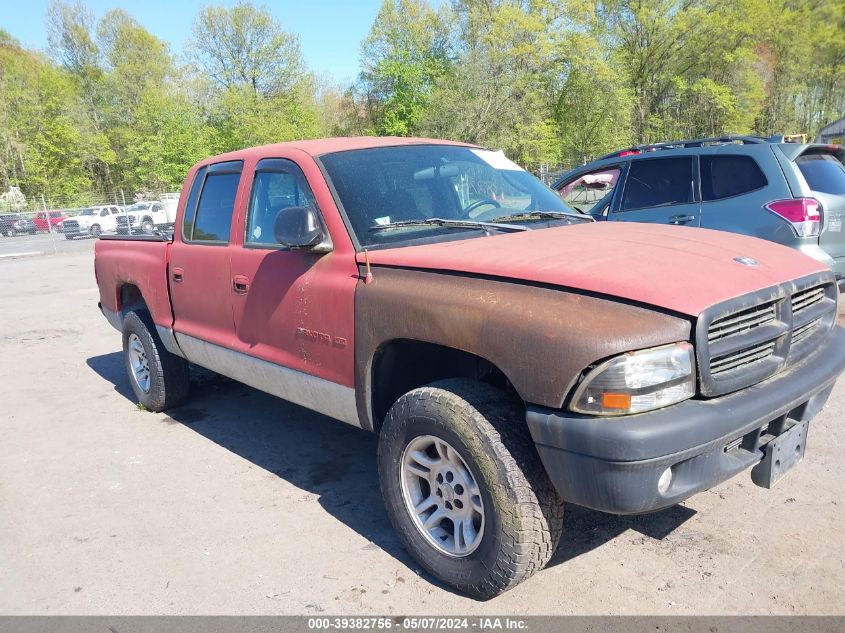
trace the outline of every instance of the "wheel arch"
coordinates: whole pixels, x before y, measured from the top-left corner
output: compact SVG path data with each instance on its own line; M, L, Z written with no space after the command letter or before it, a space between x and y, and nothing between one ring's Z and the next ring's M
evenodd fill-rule
M406 338L394 338L382 342L371 357L365 379L366 385L364 390L367 400L367 416L373 430L378 432L389 409L402 395L414 389L439 380L454 378L468 378L489 384L503 391L514 393L522 400L504 371L491 361L479 355L453 347L425 340Z
M133 311L143 311L150 312L149 307L139 286L131 282L125 282L117 288L117 304L118 312L122 321L128 312Z

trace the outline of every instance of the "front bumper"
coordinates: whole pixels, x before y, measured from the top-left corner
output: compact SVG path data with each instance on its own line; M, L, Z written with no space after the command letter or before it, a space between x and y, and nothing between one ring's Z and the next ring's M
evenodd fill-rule
M724 481L762 460L764 443L798 423L809 421L823 408L839 375L845 370L845 330L836 327L817 352L775 377L732 394L708 400L690 400L653 412L617 418L598 418L532 406L528 407L527 422L541 459L554 485L565 500L594 509L615 514L639 514L667 507ZM667 468L672 468L672 482L665 492L658 492L658 480Z

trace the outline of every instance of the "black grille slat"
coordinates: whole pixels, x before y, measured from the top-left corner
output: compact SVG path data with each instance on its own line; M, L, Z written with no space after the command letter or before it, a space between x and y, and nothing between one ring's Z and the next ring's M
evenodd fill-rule
M747 349L740 353L733 354L716 359L711 360L711 374L716 375L754 363L765 359L771 356L774 352L775 345L772 341Z
M792 298L792 308L793 314L796 314L822 301L825 297L824 287L817 287L795 293Z
M774 301L762 306L758 306L717 319L710 326L707 339L711 342L748 331L759 326L772 322L776 319L775 306Z
M774 341L788 333L789 329L785 323L776 320L751 329L740 334L723 338L710 343L709 350L711 358L719 358L740 353L757 346Z
M814 329L821 324L821 319L819 318L795 329L793 333L793 343L797 343L806 338L811 334L812 334Z

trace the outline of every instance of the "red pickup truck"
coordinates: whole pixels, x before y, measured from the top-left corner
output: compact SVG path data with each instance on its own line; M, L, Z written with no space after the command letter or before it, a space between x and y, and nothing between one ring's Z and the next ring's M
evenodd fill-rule
M667 507L750 468L753 482L769 488L803 457L809 421L821 410L845 364L845 331L835 326L838 296L834 275L821 264L789 248L753 238L695 228L593 222L573 212L557 195L499 153L470 145L423 139L357 138L294 142L234 152L202 161L189 171L179 203L174 235L117 236L97 241L95 267L103 314L122 333L127 373L138 400L152 412L178 406L188 395L190 362L379 435L378 470L388 514L407 550L434 576L475 597L489 599L544 567L561 537L564 500L615 514L643 513Z

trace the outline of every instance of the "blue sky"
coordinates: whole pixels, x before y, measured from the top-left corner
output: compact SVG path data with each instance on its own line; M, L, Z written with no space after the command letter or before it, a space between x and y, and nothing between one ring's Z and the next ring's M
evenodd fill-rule
M268 0L263 3L280 22L285 30L299 35L304 58L311 69L321 76L330 76L337 80L350 80L357 75L359 67L359 44L366 36L380 6L380 0ZM142 0L133 2L117 0L84 0L98 20L110 8L123 8L155 35L170 43L173 52L181 53L184 43L190 35L192 22L200 7L209 4L234 5L234 0L210 0L205 2L178 0ZM42 49L47 47L45 17L49 0L0 0L0 26L28 47Z

